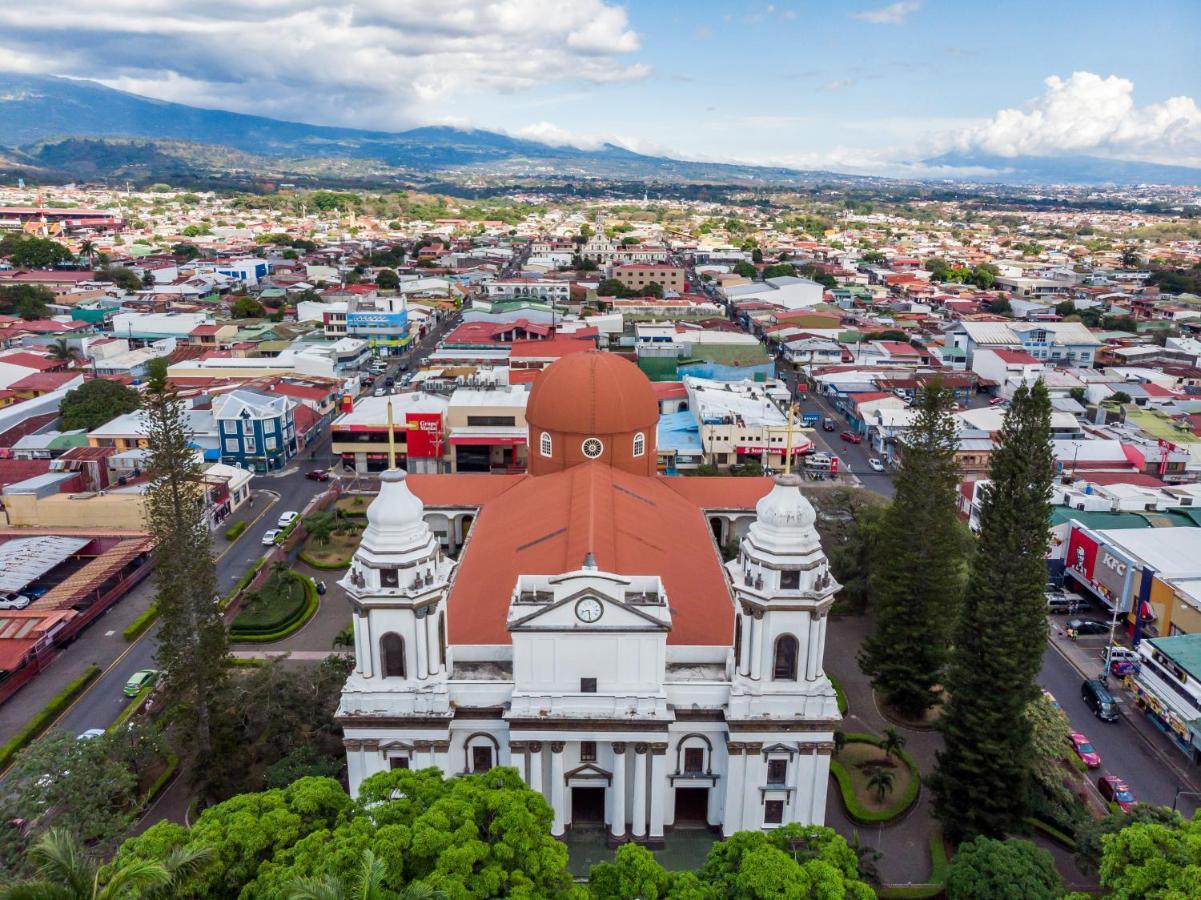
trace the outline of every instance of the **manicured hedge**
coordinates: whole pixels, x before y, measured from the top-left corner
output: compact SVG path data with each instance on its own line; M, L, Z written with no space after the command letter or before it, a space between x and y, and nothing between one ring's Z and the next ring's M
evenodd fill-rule
M126 641L134 641L147 631L149 628L158 617L158 611L156 606L152 603L150 607L134 619L123 631L123 636Z
M838 709L840 714L844 716L847 714L849 706L845 693L840 683L836 677L828 673L826 673L836 693Z
M231 627L230 641L242 643L267 643L276 641L295 633L312 618L319 606L319 597L316 591L316 587L312 580L306 576L293 572L289 575L303 582L306 597L297 616L286 624L271 632L258 632L235 631Z
M1026 818L1025 822L1033 828L1064 847L1074 852L1077 848L1077 842L1073 837L1051 824L1036 818Z
M244 520L238 522L224 532L226 540L233 542L247 529L247 522Z
M179 763L179 757L173 752L168 749L166 759L167 763L165 769L149 787L142 801L143 810L147 809L158 797L177 771Z
M252 657L231 657L226 658L226 666L237 668L250 667L261 667L267 665L268 660L262 658Z
M139 692L125 707L114 722L107 730L111 732L116 731L124 727L127 723L143 705L155 687L152 683L142 688Z
M345 560L333 562L321 562L308 554L302 550L298 555L298 559L314 569L323 570L339 570L349 567L352 557L347 557Z
M81 676L70 683L27 723L22 729L0 748L0 768L7 766L17 752L25 747L42 734L101 673L101 668L93 664L89 666Z
M303 520L303 516L298 516L294 519L277 534L273 542L277 545L282 545L291 534L299 527Z
M220 606L223 610L228 607L233 600L254 578L265 561L266 556L260 556L252 562L247 570L229 592L222 598Z
M265 633L272 633L283 629L302 613L306 603L306 594L301 576L289 571L280 576L272 575L265 586L271 589L260 591L258 600L251 606L244 606L230 626L231 635Z
M911 808L916 801L920 790L921 778L919 769L912 755L902 749L896 754L909 770L912 777L905 791L893 804L889 809L880 811L870 810L860 804L856 796L850 774L838 761L831 760L830 771L837 781L848 817L859 824L868 825L876 825L893 820ZM866 743L880 747L881 739L873 735L862 733L846 733L846 743Z

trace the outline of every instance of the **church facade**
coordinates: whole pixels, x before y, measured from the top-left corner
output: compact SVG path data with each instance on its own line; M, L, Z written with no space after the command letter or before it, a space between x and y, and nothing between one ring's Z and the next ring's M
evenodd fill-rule
M723 833L823 821L834 730L840 719L834 690L823 670L827 617L836 590L799 478L668 478L655 473L656 400L649 382L635 366L613 354L583 352L556 362L538 378L528 405L530 473L522 476L460 475L411 476L395 468L384 472L359 548L342 584L352 602L356 665L343 690L340 707L352 793L372 774L392 768L438 767L449 776L512 765L554 810L553 833L602 826L612 840L660 845L672 828L706 827ZM452 558L439 534L439 522L448 525Z

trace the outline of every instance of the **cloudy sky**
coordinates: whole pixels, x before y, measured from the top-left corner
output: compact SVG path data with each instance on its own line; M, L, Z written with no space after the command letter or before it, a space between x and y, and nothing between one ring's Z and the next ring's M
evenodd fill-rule
M781 0L775 3L649 0L426 0L54 0L0 0L0 70L81 77L155 98L316 123L389 130L434 123L479 127L584 146L608 139L634 149L694 158L885 172L950 149L1005 155L1078 153L1201 166L1201 0L1152 0L1134 6L1126 0L865 0Z

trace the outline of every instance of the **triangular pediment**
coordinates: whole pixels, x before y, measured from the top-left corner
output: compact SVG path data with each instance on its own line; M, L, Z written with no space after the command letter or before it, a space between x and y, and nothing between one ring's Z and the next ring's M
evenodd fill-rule
M662 606L648 606L644 608L617 600L598 590L584 589L545 604L515 604L510 611L509 631L533 630L608 631L670 631L668 609ZM592 601L600 603L601 615L594 621L586 621L587 607L596 605Z

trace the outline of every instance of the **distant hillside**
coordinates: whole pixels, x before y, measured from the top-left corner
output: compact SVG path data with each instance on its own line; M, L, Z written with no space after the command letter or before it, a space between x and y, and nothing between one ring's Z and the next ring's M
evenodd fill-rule
M1201 185L1201 169L1087 156L1049 157L1007 157L987 154L952 152L922 161L927 165L961 168L972 172L960 177L964 180L1013 184L1084 184L1107 185L1159 184L1186 186ZM978 174L977 169L989 170L989 174Z

